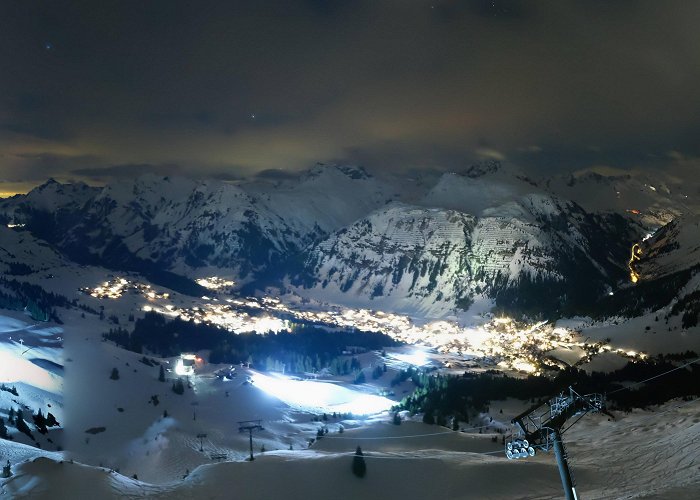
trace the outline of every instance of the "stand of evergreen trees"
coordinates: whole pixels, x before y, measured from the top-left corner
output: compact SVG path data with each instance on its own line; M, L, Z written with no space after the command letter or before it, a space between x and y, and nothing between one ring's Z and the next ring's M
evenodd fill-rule
M479 374L465 373L461 376L430 375L413 370L404 372L404 380L411 378L417 386L414 392L402 400L398 408L424 414L433 422L446 422L448 415L463 421L468 421L470 413L487 411L490 402L510 397L542 403L572 386L579 393L607 393L607 403L610 408L627 411L631 409L664 403L672 398L700 396L700 362L626 390L613 392L626 386L630 382L641 381L671 370L681 364L683 359L697 359L697 354L690 351L682 355L671 355L643 361L629 362L621 369L607 373L594 372L590 373L573 368L559 371L554 377L542 376L529 376L525 378L510 377L496 371Z
M64 296L50 292L47 292L39 286L0 276L0 307L15 310L22 310L26 308L34 320L39 321L47 321L52 320L57 323L61 324L62 322L55 309L57 307L71 308L77 306L77 301L71 301Z
M175 356L183 352L194 352L202 350L211 350L209 362L234 364L251 361L255 369L284 371L292 373L301 373L329 368L334 374L343 375L357 372L362 368L356 358L348 359L344 354L349 345L360 351L369 350L379 350L398 343L387 335L353 330L329 331L323 328L304 324L294 324L291 332L269 333L261 335L253 333L235 335L214 326L185 321L178 318L170 320L152 311L136 322L132 333L122 328L112 329L102 337L128 349L141 354L145 349L164 357Z

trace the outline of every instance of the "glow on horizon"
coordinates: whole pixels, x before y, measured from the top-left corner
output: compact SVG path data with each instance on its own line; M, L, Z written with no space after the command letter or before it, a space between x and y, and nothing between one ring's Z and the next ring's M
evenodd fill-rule
M270 376L257 372L253 372L252 379L253 385L270 395L295 408L314 411L349 413L356 415L370 415L387 411L397 403L385 397L364 393L332 383L306 380L296 380L280 375Z

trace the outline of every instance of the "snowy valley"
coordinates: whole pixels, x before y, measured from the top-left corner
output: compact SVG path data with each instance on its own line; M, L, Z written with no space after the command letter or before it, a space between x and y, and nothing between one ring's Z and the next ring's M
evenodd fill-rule
M318 165L294 179L234 183L148 176L99 187L50 181L26 194L0 200L1 383L19 393L0 392L0 416L7 422L22 408L34 439L8 423L11 441L2 441L1 459L12 464L12 477L2 479L0 491L14 498L137 498L300 498L407 498L441 496L452 498L558 498L561 492L553 455L542 452L527 460L507 461L503 451L513 418L549 395L518 398L494 391L484 404L464 403L459 415L436 408L434 425L411 406L450 376L520 385L577 371L586 383L594 372L606 373L604 387L624 391L655 365L697 378L696 352L700 352L700 239L697 216L673 211L674 190L651 190L639 179L580 176L574 181L530 179L493 161L425 180L378 178L359 167ZM615 419L595 413L567 433L566 439L582 497L693 498L698 484L698 402L685 394L640 408L616 400ZM619 193L612 204L584 194L592 181ZM349 469L357 445L363 450L368 472L361 483ZM29 416L40 410L58 421L44 434ZM605 471L624 458L631 466L618 475ZM181 372L185 352L192 355L193 371ZM247 422L260 422L260 429L242 432ZM252 435L255 460L247 463Z

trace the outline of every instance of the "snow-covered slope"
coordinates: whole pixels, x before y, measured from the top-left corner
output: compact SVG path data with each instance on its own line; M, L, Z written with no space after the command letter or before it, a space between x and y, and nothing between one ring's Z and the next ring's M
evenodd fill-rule
M56 325L33 322L25 313L0 310L0 384L0 414L11 441L0 439L0 451L3 461L7 459L17 460L39 455L45 451L61 451L64 418L63 397L64 384L63 369L63 329ZM59 425L50 425L40 431L33 418L40 411L44 418L50 413ZM18 421L17 413L25 424L24 431Z
M24 230L12 229L1 224L0 229L0 273L7 277L16 274L22 274L61 267L67 264L67 261L46 242L38 239L29 232Z
M671 179L661 175L634 173L605 175L594 171L587 170L564 175L555 176L543 182L546 189L559 196L576 202L589 211L601 212L628 213L633 215L649 229L655 229L669 222L680 214L691 212L694 200L687 196L693 191L688 191L689 186L678 185Z
M186 266L195 267L207 264L239 270L243 274L267 261L273 254L289 251L296 235L284 235L288 228L281 219L258 205L256 201L235 185L217 182L200 182L179 178L144 176L133 182L108 186L90 203L87 213L88 223L75 235L81 239L95 235L97 240L105 242L101 253L108 251L108 243L118 239L134 255L141 259L158 262L170 269L181 269ZM97 236L93 231L94 227L101 228Z
M273 265L276 269L304 246L352 222L397 196L387 184L369 175L360 167L317 165L299 179L277 185L253 183L243 186L217 181L199 181L183 178L148 175L107 185L102 188L90 188L81 184L60 184L51 180L27 194L3 201L0 205L0 222L26 224L29 230L60 248L72 257L81 261L142 270L150 261L159 268L184 274L197 274L196 268L207 267L226 269L240 280L253 278L256 272L269 275Z
M79 209L100 190L80 182L69 184L63 184L50 179L25 195L18 195L5 200L0 200L0 207L11 217L11 208L25 208L35 211L55 212L60 210L73 211ZM19 216L25 218L26 214Z
M396 307L405 312L440 316L467 307L474 298L485 297L507 308L526 309L545 297L544 307L550 310L597 297L623 277L629 248L643 233L636 220L616 214L588 212L575 203L553 195L515 169L502 167L499 162L485 162L467 168L456 174L444 174L426 194L372 176L359 166L317 165L299 178L272 183L229 183L147 175L96 189L50 182L23 196L0 203L0 219L27 224L27 230L51 243L76 261L145 273L156 270L194 277L222 272L241 285L248 283L259 289L281 283L285 276L291 276L293 285L303 284L300 292L343 303ZM53 194L77 191L75 196ZM48 211L42 199L52 200Z
M292 232L283 220L236 186L224 183L145 175L136 179L107 185L85 202L81 208L66 202L63 206L64 212L76 207L71 217L58 218L51 212L44 212L45 218L39 222L31 214L43 208L41 203L35 204L32 200L42 198L41 193L47 189L46 184L29 193L24 200L11 200L2 205L6 217L27 224L27 228L44 237L73 257L87 262L99 262L115 267L144 267L143 263L152 262L161 268L180 271L206 265L232 269L244 276L279 255L293 251L300 236ZM52 226L51 232L45 226Z
M680 217L662 228L653 237L642 243L642 253L636 267L640 277L640 292L657 298L651 309L659 308L668 323L670 317L680 316L683 332L698 337L697 329L692 328L700 324L700 216L695 215Z
M393 426L379 425L387 439L377 440L371 431L358 433L339 443L329 437L320 443L319 449L269 452L252 462L229 462L199 466L182 481L156 485L131 478L109 469L42 458L16 465L12 479L2 481L2 491L13 498L64 499L95 497L109 498L228 499L290 498L323 499L405 499L409 498L492 499L559 499L563 493L554 457L546 452L525 460L506 460L501 445L476 436L448 432L444 436L429 435L446 431L420 424ZM697 471L698 400L688 403L672 402L657 409L621 415L614 421L595 415L583 419L566 434L570 466L575 476L577 493L585 499L642 498L689 500L696 498L700 480ZM356 445L361 445L367 467L366 477L358 478L351 473L352 455ZM428 435L417 440L401 437L420 433ZM332 444L343 451L325 451Z
M639 269L643 279L649 280L658 278L700 265L700 215L687 215L674 220L662 228L642 245L643 253L639 263Z
M242 189L249 193L268 209L283 219L298 234L304 237L304 241L310 241L319 236L324 236L351 223L390 201L399 198L398 191L385 182L367 173L362 167L352 166L318 164L297 179L273 185L256 183L242 185Z
M316 245L309 254L302 286L333 297L343 294L345 300L375 301L378 306L387 302L398 308L439 316L459 308L466 309L475 296L484 295L510 306L516 305L526 309L538 302L541 311L565 306L570 302L596 298L625 274L625 262L619 257L627 253L627 245L640 234L619 215L593 216L574 204L539 194L530 194L500 206L484 209L479 218L458 211L394 204L381 209Z
M454 211L422 208L396 203L375 212L346 229L341 230L319 244L312 250L307 262L308 287L317 289L321 294L335 296L339 301L393 298L399 310L410 306L417 311L434 314L453 307L455 300L466 296L472 272L469 266L469 237L476 221L472 216Z
M461 172L452 172L443 174L432 189L418 203L422 205L456 210L478 216L486 209L499 206L530 193L545 193L538 185L523 173L511 167L506 167L496 160L473 165Z

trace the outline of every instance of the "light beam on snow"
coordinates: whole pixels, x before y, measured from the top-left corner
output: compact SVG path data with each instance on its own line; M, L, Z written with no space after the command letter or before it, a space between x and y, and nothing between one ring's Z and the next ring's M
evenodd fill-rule
M369 415L383 412L391 408L396 403L387 398L354 390L331 383L305 380L296 380L280 375L270 376L254 372L252 379L253 385L267 393L279 399L290 406L304 410L330 412L351 413L355 415Z
M416 350L412 352L407 354L395 354L394 357L400 361L418 367L424 366L429 363L429 359L425 351L420 350Z

